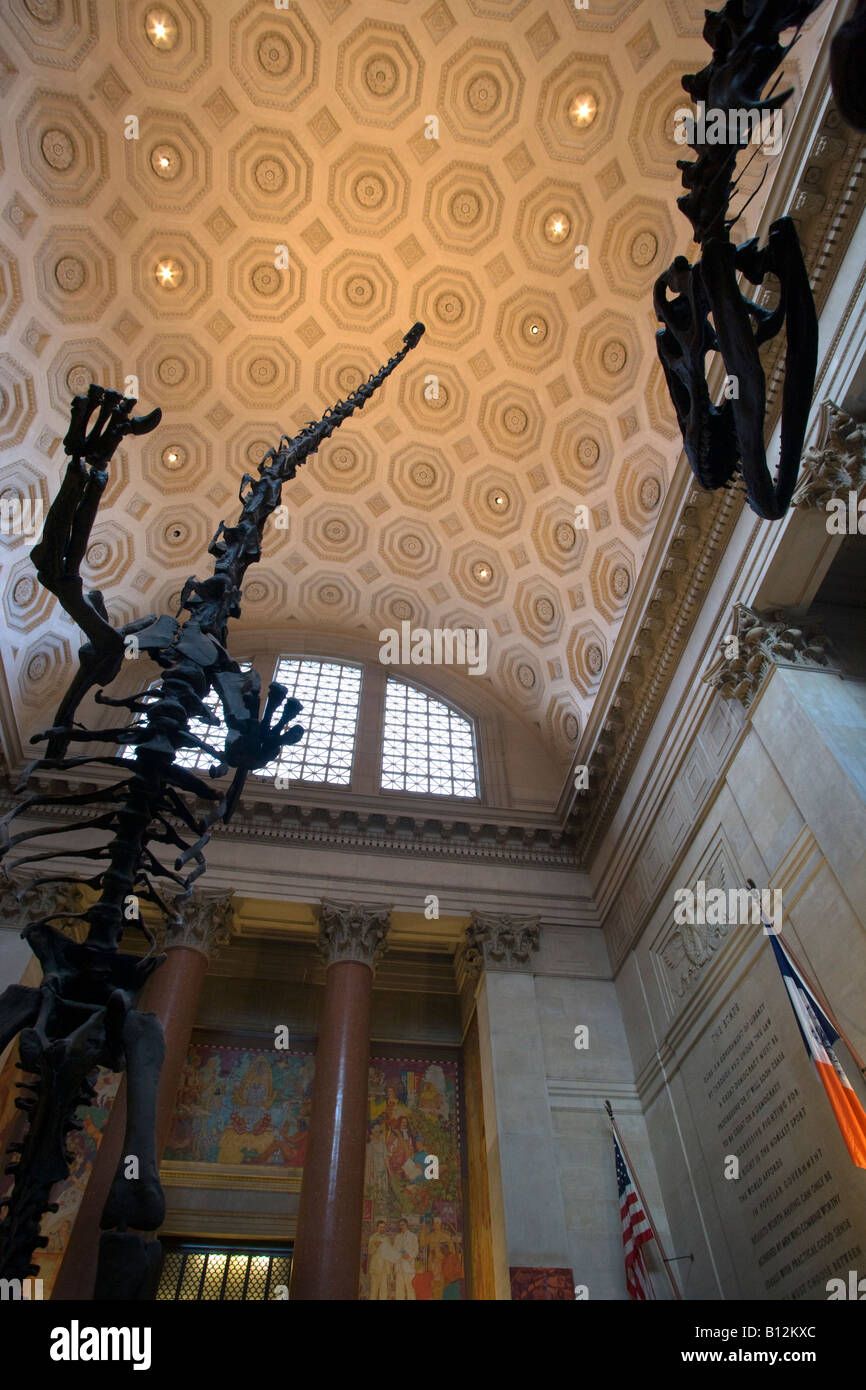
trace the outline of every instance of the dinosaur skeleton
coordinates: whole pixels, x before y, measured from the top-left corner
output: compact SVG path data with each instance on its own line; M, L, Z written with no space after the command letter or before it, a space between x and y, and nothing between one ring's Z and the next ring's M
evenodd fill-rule
M830 61L831 83L836 104L843 119L854 129L861 132L866 131L866 94L862 78L866 56L866 0L858 0L854 14L839 27L832 41Z
M677 161L686 193L677 200L703 253L695 265L678 255L653 288L655 313L664 327L655 338L691 468L700 486L710 490L729 486L740 470L750 506L763 519L781 519L789 506L796 483L817 368L818 323L808 277L793 221L786 216L772 222L765 248L754 237L737 247L729 238L736 219L728 216L737 156L749 141L744 122L727 122L726 138L716 144L688 142L699 155L695 161ZM681 80L688 95L716 113L756 113L759 120L783 107L792 90L762 95L773 73L792 46L779 44L782 31L798 30L822 0L730 0L720 12L708 11L703 36L714 52L710 63L699 72ZM769 472L764 441L766 383L758 349L785 326L787 333L779 463L775 480ZM719 350L728 380L736 383L732 396L718 405L711 403L705 375L706 353ZM762 307L741 293L736 282L739 271L754 285L762 285L768 274L778 278L781 294L776 309Z
M93 848L23 854L9 862L9 869L71 855L91 859L96 871L85 882L99 897L81 913L55 910L30 924L23 933L44 969L39 988L12 985L0 997L0 1051L19 1034L20 1069L27 1075L15 1104L29 1116L26 1136L15 1147L14 1182L0 1229L0 1278L24 1278L38 1272L31 1255L47 1243L38 1230L53 1185L68 1176L67 1134L81 1126L74 1111L94 1098L91 1077L98 1065L127 1073L127 1125L123 1154L137 1157L137 1176L126 1178L121 1160L103 1212L97 1297L143 1297L159 1255L159 1243L139 1233L156 1231L165 1217L155 1138L156 1096L165 1043L159 1019L134 1007L142 986L163 959L145 922L135 920L150 946L143 958L119 952L129 898L149 900L170 920L206 867L204 851L216 822L229 822L249 774L267 765L304 734L293 721L302 707L280 683L271 682L261 715L259 675L242 669L227 651L227 619L240 616L241 586L247 567L260 559L264 524L280 503L282 486L337 428L367 401L420 339L425 327L416 322L396 354L352 394L264 456L256 479L245 473L239 489L242 511L234 527L221 523L208 549L215 561L212 577L186 580L176 617L151 615L114 629L99 590L84 593L80 570L114 451L127 434L144 435L159 425L161 410L133 418L135 401L95 385L74 400L64 446L71 461L46 519L42 538L31 553L38 577L85 633L77 672L49 729L30 740L46 743L46 753L25 769L16 790L21 793L37 768L70 774L95 763L120 771L119 781L97 791L49 795L41 790L28 796L0 822L0 858L31 840L66 832L68 825L10 833L18 816L40 806L93 806L97 813L76 828L105 834L105 841ZM163 671L157 686L123 698L110 698L101 692L120 672L128 637ZM135 723L90 730L75 720L82 698L95 687L95 701L138 717ZM174 761L177 751L191 747L212 755L211 778L234 772L227 790L218 790ZM219 724L203 700L215 688L228 731L220 749L189 731L190 719ZM116 744L118 754L69 754L70 744ZM86 924L86 939L75 942L54 924L72 918ZM168 906L154 880L175 884L173 904ZM161 844L178 851L171 869L157 857ZM37 879L28 889L48 882L69 883L68 878Z

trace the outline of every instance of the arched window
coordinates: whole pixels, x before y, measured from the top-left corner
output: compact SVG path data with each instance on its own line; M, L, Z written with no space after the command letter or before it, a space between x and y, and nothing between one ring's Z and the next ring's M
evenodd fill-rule
M299 743L284 749L279 759L260 772L258 776L346 786L350 785L361 691L361 667L355 664L284 657L277 664L273 679L287 687L290 695L302 702L303 709L297 720L306 731Z
M388 677L385 683L378 785L381 790L472 799L481 797L474 721L450 705L400 678ZM283 749L279 758L252 775L285 789L292 782L351 787L361 710L362 663L285 656L277 661L272 677L304 706L296 721L306 730L300 742ZM218 750L223 746L226 732L219 697L213 689L203 702L220 720L214 726L193 718L189 731ZM178 750L175 763L205 776L215 761L214 755L194 747ZM376 681L370 683L364 717L365 738L379 727L381 685ZM374 790L365 779L374 777L375 762L361 773L361 792ZM134 757L135 744L123 748L123 756Z
M450 706L401 680L388 678L386 687L381 776L382 789L476 798L479 794L474 728L472 722Z

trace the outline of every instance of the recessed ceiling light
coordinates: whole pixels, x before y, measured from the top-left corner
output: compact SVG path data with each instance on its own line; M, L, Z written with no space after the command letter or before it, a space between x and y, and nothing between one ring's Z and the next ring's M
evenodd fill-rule
M567 238L571 229L570 219L564 212L556 211L549 215L544 224L544 234L546 239L553 244L558 244Z
M597 112L597 102L595 96L590 92L582 92L575 96L569 106L569 119L576 128L581 129L588 127L593 121Z
M175 285L177 281L179 268L172 262L168 262L159 264L156 271L156 276L159 283L164 286L171 286Z
M147 12L145 16L145 30L148 41L156 48L166 50L174 47L177 41L177 25L173 17L168 11L161 9L155 9Z

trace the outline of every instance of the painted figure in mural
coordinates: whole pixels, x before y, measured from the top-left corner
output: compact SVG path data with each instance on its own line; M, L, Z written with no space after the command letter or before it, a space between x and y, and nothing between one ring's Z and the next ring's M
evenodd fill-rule
M368 1243L368 1274L370 1281L370 1292L369 1297L371 1301L388 1301L389 1274L397 1256L386 1232L386 1221L378 1220L375 1230Z
M442 1273L443 1287L442 1300L457 1301L462 1298L462 1281L464 1274L463 1262L459 1250L456 1245L442 1257Z
M403 1178L405 1165L411 1161L414 1148L414 1143L409 1126L408 1111L390 1126L386 1141L387 1161L390 1174L395 1178Z
M396 1089L392 1084L386 1087L386 1096L384 1111L388 1128L394 1130L398 1129L401 1118L408 1118L409 1112L405 1105L400 1101Z
M256 1161L263 1163L278 1162L294 1168L303 1166L305 1160L308 1138L308 1126L311 1109L311 1100L307 1097L302 1101L294 1131L291 1127L295 1123L292 1110L289 1106L282 1107L284 1118L279 1122L275 1122L272 1141L261 1153Z
M426 1180L426 1166L429 1155L423 1135L419 1133L415 1135L414 1150L410 1162L404 1166L404 1173L407 1183L414 1185L422 1183Z
M442 1300L445 1284L445 1259L454 1252L454 1242L450 1233L439 1216L434 1216L429 1226L426 1221L422 1227L421 1241L424 1251L425 1265L430 1278L430 1297L434 1300Z
M436 1301L443 1300L459 1300L463 1297L462 1282L464 1275L460 1238L453 1228L438 1215L422 1220L420 1242L424 1271L416 1277L415 1284L417 1297Z
M444 1072L440 1066L432 1065L427 1070L421 1088L419 1103L419 1110L444 1118L448 1116L448 1104Z
M185 1064L179 1089L175 1112L171 1122L168 1144L175 1151L189 1151L193 1149L196 1139L203 1131L207 1123L208 1109L205 1099L208 1092L208 1082L213 1078L208 1076L207 1068L218 1063L213 1059L200 1069L192 1059Z
M374 1206L380 1206L384 1200L388 1185L387 1152L385 1142L385 1127L381 1117L371 1123L368 1140L365 1179L365 1193Z
M258 1056L247 1070L244 1079L235 1092L230 1126L223 1135L219 1150L218 1161L233 1164L255 1161L274 1140L270 1111L275 1096L269 1060L264 1056Z
M397 1257L395 1264L395 1300L400 1301L406 1300L415 1301L414 1279L416 1274L416 1263L419 1251L419 1238L410 1228L406 1218L401 1218L397 1235L394 1240L393 1244Z

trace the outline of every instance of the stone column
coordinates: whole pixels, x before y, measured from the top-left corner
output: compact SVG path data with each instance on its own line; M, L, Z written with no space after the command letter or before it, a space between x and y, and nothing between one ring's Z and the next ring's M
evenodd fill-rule
M176 907L176 917L167 924L162 944L167 959L148 979L138 1002L139 1011L156 1013L162 1023L166 1042L166 1051L160 1078L157 1106L157 1146L160 1153L165 1146L209 959L229 940L233 918L231 894L215 895L200 891ZM126 1115L125 1080L121 1085L104 1132L52 1294L54 1300L92 1299L98 1257L101 1213L122 1154Z
M157 1109L158 1147L161 1153L166 1144L182 1072L186 1061L202 988L209 962L230 939L234 917L231 894L209 894L201 890L181 905L177 917L167 925L163 945L166 955L165 963L150 976L142 993L139 1009L157 1014L164 1026L166 1053L161 1073Z
M477 981L478 1042L482 1090L484 1140L493 1245L492 1256L495 1297L499 1300L523 1297L574 1298L564 1206L561 1193L554 1131L548 1098L544 1048L531 961L540 944L539 918L473 912L458 964L458 972ZM539 1291L529 1294L521 1291L528 1284Z
M292 1300L356 1300L360 1271L363 1194L366 1143L372 982L375 967L384 949L391 908L324 901L321 906L318 945L327 963L324 998L319 1026L308 1149L304 1167L290 1293Z

